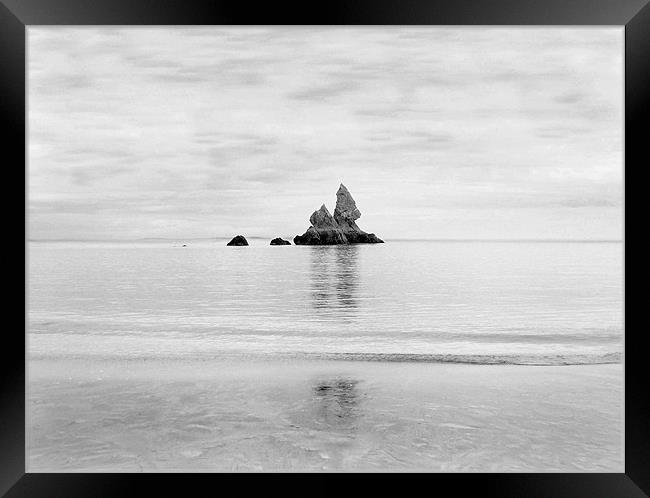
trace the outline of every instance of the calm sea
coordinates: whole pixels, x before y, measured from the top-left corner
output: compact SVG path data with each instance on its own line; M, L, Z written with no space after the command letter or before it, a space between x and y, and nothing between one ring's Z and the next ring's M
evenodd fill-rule
M485 363L524 363L547 364L621 362L623 343L623 245L615 242L509 242L391 241L378 245L318 247L268 245L268 240L252 240L249 247L225 247L226 241L86 242L30 242L28 246L28 287L29 349L32 357L126 356L131 357L224 356L273 356Z

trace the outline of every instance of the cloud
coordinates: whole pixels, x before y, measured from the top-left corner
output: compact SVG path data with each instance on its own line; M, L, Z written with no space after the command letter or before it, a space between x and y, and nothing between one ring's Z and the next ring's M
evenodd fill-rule
M314 101L320 101L357 91L360 87L359 83L355 81L342 82L344 81L327 85L308 87L287 93L288 98L297 100Z
M352 190L364 214L361 224L386 237L409 237L428 229L431 237L486 234L506 235L567 233L573 227L576 236L603 238L622 231L622 29L590 28L295 27L291 28L215 27L182 28L32 27L28 30L29 168L30 235L37 237L227 236L241 228L262 236L304 231L310 213L324 202L333 209L333 194L341 180ZM508 233L493 222L494 209L509 213Z

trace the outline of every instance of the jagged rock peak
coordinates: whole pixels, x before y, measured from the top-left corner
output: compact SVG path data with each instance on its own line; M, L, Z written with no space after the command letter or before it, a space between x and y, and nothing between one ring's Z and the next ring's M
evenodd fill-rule
M310 222L313 227L318 229L323 228L338 228L335 220L328 210L324 203L320 208L313 213L310 218Z
M359 219L361 214L357 207L355 202L347 188L341 183L337 193L337 201L333 217L329 212L324 204L310 216L311 225L303 235L297 235L294 239L294 245L325 245L371 243L383 243L375 234L365 232L356 225L355 220Z
M330 245L347 244L348 242L342 231L324 204L310 216L310 221L311 225L305 234L294 237L294 244L299 245Z
M352 223L361 217L361 213L358 209L352 196L346 187L341 183L339 188L336 194L337 198L336 206L334 212L334 219L340 224L343 222Z

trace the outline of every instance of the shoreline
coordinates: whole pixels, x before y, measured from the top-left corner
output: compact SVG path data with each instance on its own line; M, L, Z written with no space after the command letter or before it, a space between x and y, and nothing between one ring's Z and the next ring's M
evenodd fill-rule
M58 360L31 360L28 372L27 448L29 472L199 472L319 472L323 471L416 472L619 472L623 471L623 368L622 364L542 366L384 362L289 360L243 361L239 359L203 360Z
M428 354L406 353L373 353L367 352L348 353L344 352L336 353L326 352L322 353L308 352L247 353L242 351L179 354L168 354L154 355L145 353L128 355L122 354L67 354L29 353L29 361L120 361L127 362L158 361L174 362L198 361L203 362L228 360L251 361L284 361L288 360L307 361L406 363L444 364L497 366L502 365L527 366L575 366L623 364L623 354L618 352L595 355L586 354L564 355L516 355Z

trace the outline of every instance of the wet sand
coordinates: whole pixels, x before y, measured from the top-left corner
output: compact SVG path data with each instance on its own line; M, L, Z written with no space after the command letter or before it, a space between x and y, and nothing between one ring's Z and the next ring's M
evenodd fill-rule
M559 366L481 365L345 361L293 360L245 361L234 359L191 360L61 359L30 359L29 366L27 432L28 472L119 472L302 471L547 472L623 472L623 369L622 364Z

